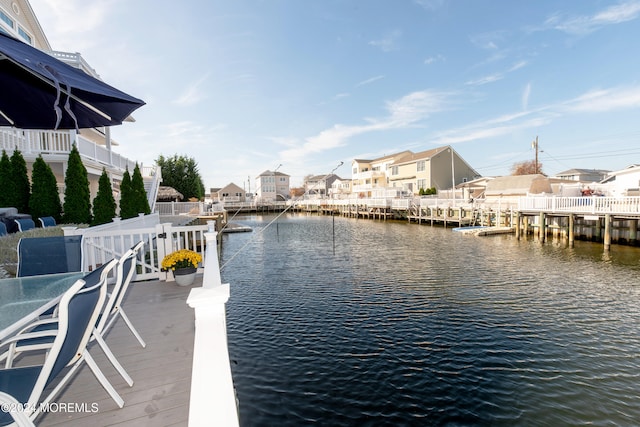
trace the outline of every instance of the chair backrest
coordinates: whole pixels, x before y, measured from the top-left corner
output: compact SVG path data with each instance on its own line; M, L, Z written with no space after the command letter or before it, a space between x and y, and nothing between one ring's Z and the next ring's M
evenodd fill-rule
M54 218L50 216L46 217L42 217L38 218L42 228L56 226L56 222Z
M6 226L4 222L0 222L0 236L4 236L8 234Z
M58 332L46 358L30 396L28 403L30 407L36 407L37 403L41 400L42 392L56 377L64 368L76 362L83 354L90 338L103 305L106 294L106 282L108 274L116 264L117 260L112 260L77 281L62 297L58 307Z
M17 276L20 277L69 272L82 271L82 236L78 235L76 236L60 236L25 238L20 238L18 245L18 267Z
M28 218L22 218L18 219L14 219L14 220L18 226L18 230L22 232L22 231L26 231L35 228L35 224L33 220Z
M136 258L140 250L145 245L142 240L130 249L125 252L119 260L116 269L116 281L107 302L106 303L96 329L101 334L109 319L109 315L120 306L129 286L136 269Z

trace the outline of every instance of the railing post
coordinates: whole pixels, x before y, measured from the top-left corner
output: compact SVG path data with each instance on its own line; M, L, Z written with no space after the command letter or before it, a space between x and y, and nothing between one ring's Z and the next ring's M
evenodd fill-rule
M171 225L170 223L156 225L157 247L157 251L158 261L160 265L164 257L172 252L173 252L173 243ZM159 280L172 281L174 280L173 275L170 275L166 272L161 270L160 273Z
M203 278L203 287L192 289L186 303L195 310L195 332L189 414L189 427L210 426L212 422L212 417L215 417L215 425L235 427L239 425L239 420L228 352L225 311L225 305L230 295L230 284L221 284L216 242L216 232L206 232L205 237L207 243L206 250L205 272Z

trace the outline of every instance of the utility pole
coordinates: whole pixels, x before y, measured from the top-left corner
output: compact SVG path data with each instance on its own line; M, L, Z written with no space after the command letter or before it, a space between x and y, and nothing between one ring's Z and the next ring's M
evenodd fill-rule
M535 174L537 174L539 173L538 168L538 137L537 135L535 141L532 142L532 147L535 148Z

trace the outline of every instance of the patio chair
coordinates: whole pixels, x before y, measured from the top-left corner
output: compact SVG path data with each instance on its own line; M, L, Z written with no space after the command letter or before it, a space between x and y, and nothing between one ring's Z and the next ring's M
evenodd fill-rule
M79 271L82 271L82 236L54 236L50 237L43 237L21 238L18 244L18 266L17 277L21 277Z
M136 268L136 259L140 250L145 245L142 240L130 249L120 258L116 271L116 282L107 303L101 319L97 327L99 333L104 336L113 325L117 318L121 317L131 332L136 338L142 347L146 347L146 343L135 328L126 314L122 306L123 300L126 294Z
M35 228L35 224L33 220L28 218L20 218L18 219L14 219L14 220L18 227L18 231L22 232L25 231Z
M23 411L18 410L20 403L12 396L4 392L0 392L0 404L3 408L2 412L4 412L11 416L17 427L35 427L34 423L31 421ZM4 409L5 407L8 411Z
M42 217L38 218L42 228L57 226L55 219L53 217L49 216L47 217Z
M0 371L0 391L11 395L20 403L25 405L25 414L33 421L41 412L39 408L47 406L69 382L83 362L86 362L89 368L112 398L122 407L124 402L103 374L87 350L87 345L106 296L105 277L100 270L112 269L117 261L113 260L98 269L79 280L63 295L59 304L59 320L57 329L34 332L33 337L55 336L54 341L42 365L9 368ZM0 411L0 425L6 425L12 421L9 415ZM43 397L45 388L57 383L51 392ZM56 380L65 367L71 367L60 380ZM11 339L1 345L12 342Z
M52 345L52 339L49 337L42 337L30 338L30 334L58 328L59 317L55 316L38 320L25 327L14 336L8 350L4 354L0 355L0 361L5 360L5 368L11 367L17 355L30 351L47 350ZM110 362L128 384L129 386L133 386L133 380L119 362L104 340L101 333L109 313L114 305L114 301L118 300L118 282L117 280L113 292L105 301L100 310L100 314L97 319L90 338L90 342L96 340ZM88 278L95 277L106 287L107 285L107 277L114 267L121 265L115 260L113 260L85 276L86 280L96 280ZM129 249L123 258L133 252ZM135 257L135 253L131 256Z

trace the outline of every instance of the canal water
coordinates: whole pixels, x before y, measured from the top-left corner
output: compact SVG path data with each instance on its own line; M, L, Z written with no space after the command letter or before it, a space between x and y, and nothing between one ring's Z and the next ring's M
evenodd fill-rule
M223 235L222 282L231 284L231 297L227 305L228 340L242 426L398 426L489 425L493 426L634 425L640 424L640 249L616 246L606 256L600 244L580 242L571 250L561 241L516 240L512 235L481 237L467 236L439 227L395 222L293 214L280 217L252 216L233 220L252 227L254 232Z

